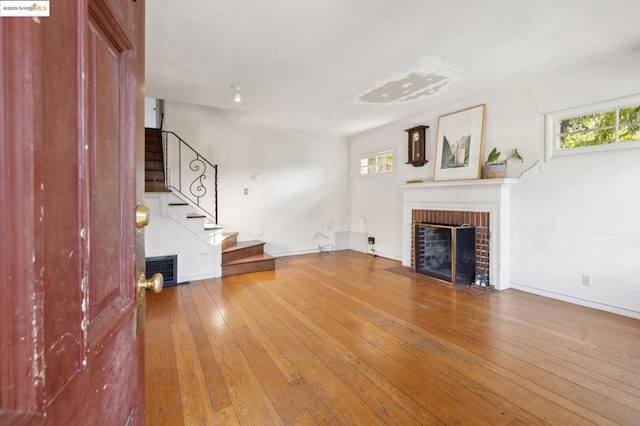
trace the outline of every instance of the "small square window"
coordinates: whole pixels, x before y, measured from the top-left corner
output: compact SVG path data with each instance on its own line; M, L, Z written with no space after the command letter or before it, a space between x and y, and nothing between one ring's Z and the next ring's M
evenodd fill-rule
M380 153L367 154L360 158L360 176L376 175L393 172L394 168L394 155L393 151L378 152Z

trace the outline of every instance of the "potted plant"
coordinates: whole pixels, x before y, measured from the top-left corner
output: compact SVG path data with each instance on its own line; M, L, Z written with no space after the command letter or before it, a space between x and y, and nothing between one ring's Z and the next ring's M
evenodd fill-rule
M504 178L506 175L508 160L515 158L522 162L523 162L523 158L519 152L517 148L512 150L511 154L505 160L500 160L501 153L494 147L491 152L490 152L484 165L484 178Z

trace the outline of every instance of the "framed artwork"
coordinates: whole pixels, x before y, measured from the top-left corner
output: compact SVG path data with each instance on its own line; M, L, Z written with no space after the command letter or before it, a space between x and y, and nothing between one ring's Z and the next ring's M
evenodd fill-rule
M436 144L436 155L434 163L434 181L477 179L481 177L484 126L486 104L476 106L444 115L439 117Z

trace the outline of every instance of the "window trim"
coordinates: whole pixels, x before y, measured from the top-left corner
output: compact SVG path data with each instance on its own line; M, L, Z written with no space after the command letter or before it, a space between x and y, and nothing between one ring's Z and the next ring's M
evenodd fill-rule
M357 173L360 178L376 178L387 177L395 175L398 165L396 153L394 148L393 148L367 153L359 154L357 160ZM388 154L391 153L393 157L393 170L389 171L366 174L361 174L361 160L382 155L384 154Z
M614 99L562 110L552 112L545 114L545 160L548 161L553 158L575 158L589 156L607 155L613 153L627 153L636 151L640 152L640 141L627 142L610 144L568 148L563 149L559 148L559 140L556 138L559 121L569 118L582 116L610 110L620 109L640 104L640 94L628 96Z

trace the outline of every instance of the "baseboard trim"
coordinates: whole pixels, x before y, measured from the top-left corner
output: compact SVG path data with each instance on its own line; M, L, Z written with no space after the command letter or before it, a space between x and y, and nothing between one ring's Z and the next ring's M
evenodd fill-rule
M607 312L611 313L636 319L640 319L640 312L588 300L562 294L525 285L511 282L510 284L510 288L533 294L558 300Z
M340 251L345 251L349 250L365 254L373 255L384 258L392 260L401 261L400 257L385 253L375 252L367 252L358 250L351 248L345 249L339 249L329 250L329 252ZM273 253L268 253L275 257L284 257L300 255L312 254L316 254L321 253L317 247L316 249L305 250L289 252Z
M352 248L350 250L374 256L376 256L392 260L399 261L401 262L402 260L401 256L397 256L392 254L387 253L373 250L369 250L365 251L359 250Z

